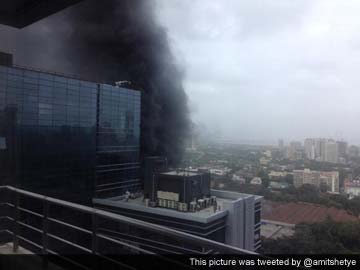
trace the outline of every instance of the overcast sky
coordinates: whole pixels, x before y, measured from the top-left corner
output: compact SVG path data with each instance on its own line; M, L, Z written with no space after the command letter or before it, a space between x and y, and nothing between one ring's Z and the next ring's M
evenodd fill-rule
M280 137L291 140L314 136L331 137L336 139L343 138L353 143L360 144L360 1L356 0L181 0L156 0L156 9L158 20L167 30L171 40L171 46L186 74L185 87L189 96L193 120L222 135L223 138L241 141L248 140L274 142Z

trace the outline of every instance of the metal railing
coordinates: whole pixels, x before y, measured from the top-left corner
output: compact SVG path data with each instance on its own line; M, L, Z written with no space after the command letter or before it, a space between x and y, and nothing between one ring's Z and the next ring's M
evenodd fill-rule
M257 254L252 252L234 247L162 226L149 223L117 214L53 198L8 186L0 186L0 238L6 239L13 242L14 253L20 245L37 254L54 254L74 263L73 258L69 259L66 255L93 254L117 264L124 266L120 261L116 261L112 256L124 254L143 254L154 255L166 260L164 254ZM81 265L85 270L92 266Z

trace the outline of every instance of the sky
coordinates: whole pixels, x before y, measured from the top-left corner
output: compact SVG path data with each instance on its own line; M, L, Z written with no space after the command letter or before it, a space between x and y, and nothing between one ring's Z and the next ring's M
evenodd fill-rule
M205 133L215 137L238 142L263 143L275 143L280 137L287 141L302 140L307 137L327 137L337 139L343 139L355 144L360 144L360 126L358 120L360 112L360 34L360 1L355 0L177 0L153 0L157 19L167 32L172 50L181 69L185 75L184 86L189 98L191 117L196 126ZM1 26L1 45L0 49L14 53L16 59L22 59L22 52L14 50L17 34L22 32ZM56 44L52 44L51 51L56 51ZM47 59L37 59L37 61L44 61L48 63Z
M191 116L195 124L220 138L240 142L246 141L275 143L279 137L288 140L302 140L307 137L327 137L337 139L344 139L355 144L360 144L360 50L360 4L359 0L232 0L156 0L156 15L159 22L168 33L172 49L179 64L185 73L184 86L189 97Z

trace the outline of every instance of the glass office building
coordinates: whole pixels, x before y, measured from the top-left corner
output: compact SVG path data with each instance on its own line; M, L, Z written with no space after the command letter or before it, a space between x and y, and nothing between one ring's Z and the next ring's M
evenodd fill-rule
M89 82L52 74L13 67L0 66L0 185L7 184L70 201L91 204L92 197L104 198L119 195L128 190L133 191L141 188L139 155L140 127L140 92L119 87Z

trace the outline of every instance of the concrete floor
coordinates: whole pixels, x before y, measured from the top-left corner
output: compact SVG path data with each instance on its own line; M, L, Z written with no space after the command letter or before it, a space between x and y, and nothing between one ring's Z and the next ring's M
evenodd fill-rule
M7 255L13 254L24 255L29 254L33 254L33 253L21 247L19 247L17 253L14 253L13 250L13 244L11 243L6 243L8 244L0 245L0 254Z
M0 269L10 269L8 270L14 269L18 270L21 269L34 270L43 269L44 266L42 258L23 248L19 247L16 253L13 252L13 243L8 243L0 246L0 255L21 255L19 256L2 256L0 262ZM64 269L52 263L48 263L47 268L49 270L62 270ZM27 256L21 256L25 254ZM32 254L34 256L28 256Z

